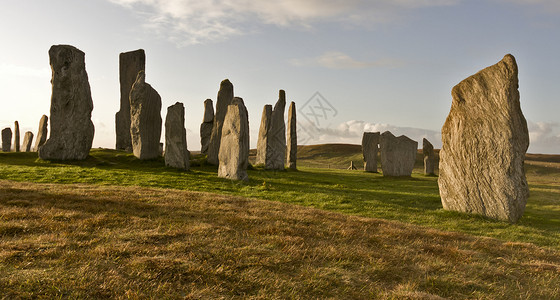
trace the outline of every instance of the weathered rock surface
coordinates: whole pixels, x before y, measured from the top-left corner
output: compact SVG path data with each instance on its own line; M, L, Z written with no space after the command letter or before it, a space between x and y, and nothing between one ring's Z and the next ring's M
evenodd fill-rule
M434 175L435 163L435 157L434 148L433 146L427 139L423 138L423 145L424 167L424 174L427 175Z
M189 152L187 149L187 144L185 124L185 113L183 104L179 102L168 107L165 123L165 153L164 157L166 166L168 166L185 170L188 170L190 166L189 157Z
M52 90L50 114L50 136L44 144L39 147L38 154L41 159L72 160L83 160L88 156L94 136L94 127L91 117L93 105L88 78L85 67L85 53L70 45L56 45L51 47L49 51L50 63L52 71Z
M452 103L450 112L442 129L442 148L440 152L439 177L438 181L441 199L444 209L479 214L492 218L515 222L523 215L529 192L524 170L524 157L529 144L527 124L520 107L518 87L518 68L514 57L508 54L498 63L484 69L462 81L452 89Z
M292 101L290 104L288 111L288 117L287 148L287 162L288 168L293 170L297 169L296 163L297 161L297 127L296 110L295 103Z
M386 131L381 134L380 142L381 160L381 165L383 173L383 176L411 176L415 161L417 152L418 143L403 135L396 137L389 131Z
M2 137L2 151L5 152L10 152L11 150L12 136L12 132L11 128L7 127L9 128L4 128L1 133Z
M130 102L129 98L131 89L137 78L138 73L145 70L145 51L142 49L133 51L120 53L119 58L120 99L120 110L115 114L116 142L116 149L121 150L132 151L132 141L130 128L131 120L131 115Z
M14 147L13 147L15 152L20 152L20 133L19 122L17 121L15 121L14 126Z
M364 162L364 171L371 172L377 172L377 159L379 148L378 148L380 137L380 132L364 132L362 140L362 147Z
M257 144L256 165L266 165L267 155L270 148L269 141L269 135L270 125L272 113L272 105L268 104L264 106L260 124L259 133L258 137Z
M214 119L211 138L209 144L207 157L207 161L211 164L218 165L218 159L221 140L223 123L229 106L232 102L234 94L233 84L227 79L226 79L221 82L219 91L217 97L216 109Z
M222 136L219 157L219 161L218 176L221 177L236 180L248 180L247 171L249 155L249 126L247 110L241 98L235 97L229 106L223 123Z
M31 131L27 131L24 135L24 137L22 147L22 151L29 152L31 152L32 144L33 139L34 135Z
M145 82L145 71L140 71L130 93L131 125L130 129L132 141L132 147L134 155L138 158L143 160L148 159L152 159L161 156L160 145L162 121L161 116L161 97L151 85Z
M200 128L201 146L201 153L207 154L212 133L214 118L214 114L213 101L210 99L206 99L204 102L204 112L203 121Z
M286 150L286 133L284 117L286 102L285 90L279 90L279 99L276 103L272 112L271 117L270 126L268 134L268 143L270 147L267 152L267 156L265 167L265 169L276 170L285 170Z
M48 133L48 117L45 115L43 115L40 120L39 127L38 131L34 148L34 151L38 151L41 146L46 142Z

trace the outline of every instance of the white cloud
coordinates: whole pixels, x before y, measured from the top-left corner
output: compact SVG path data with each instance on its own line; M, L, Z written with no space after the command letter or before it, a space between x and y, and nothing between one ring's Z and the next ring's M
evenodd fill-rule
M545 153L560 154L560 123L544 122L536 122L528 121L528 125L530 141L529 152L534 153Z
M404 135L414 140L419 142L419 147L422 147L422 139L426 138L433 144L435 148L441 148L441 134L439 131L410 127L403 127L389 124L379 123L373 123L356 120L350 120L339 124L332 128L326 128L318 127L303 121L298 123L298 143L309 145L313 144L334 143L342 143L361 144L361 139L364 132L381 132L388 131L392 132L395 136ZM528 121L528 125L530 140L529 153L537 153L560 154L560 123L544 122L536 122Z
M155 33L166 37L180 46L185 45L225 40L230 37L255 31L259 25L267 24L282 27L290 27L302 29L311 29L317 22L334 22L362 26L391 21L404 11L421 7L440 6L457 4L460 0L331 0L288 0L266 1L238 0L107 0L133 11L146 20L144 26Z
M372 61L363 61L357 60L344 53L337 51L329 51L317 57L301 59L292 59L288 61L293 65L298 66L319 66L331 69L359 69L375 67L397 67L403 64L401 61L392 59L383 59Z
M396 136L405 135L414 140L419 142L419 147L421 147L423 138L427 139L437 148L441 148L441 136L438 131L408 127L402 127L394 125L379 123L372 123L356 120L351 120L339 124L333 128L325 128L317 127L309 123L303 122L298 122L298 126L301 127L298 132L298 143L307 144L342 143L361 144L362 136L364 132L381 132L390 131Z

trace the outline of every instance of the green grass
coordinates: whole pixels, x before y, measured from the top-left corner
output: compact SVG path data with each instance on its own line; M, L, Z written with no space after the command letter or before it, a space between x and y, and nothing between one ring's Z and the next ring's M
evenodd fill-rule
M79 183L166 188L207 192L277 201L313 207L353 215L399 221L449 231L454 231L496 238L506 241L522 242L560 249L560 189L559 185L560 169L537 165L526 165L531 193L523 218L516 225L476 216L442 210L437 184L437 177L430 177L420 174L419 163L411 178L385 178L379 174L333 169L303 167L311 161L323 165L330 163L343 166L348 157L356 157L357 153L349 152L344 157L333 155L327 157L317 154L310 160L300 159L299 171L267 171L257 168L248 171L250 182L236 182L216 177L217 167L205 165L192 167L191 171L182 171L165 167L162 159L150 161L140 161L128 153L112 150L93 149L87 160L80 162L51 162L39 160L35 153L0 153L0 179L24 182L53 183Z

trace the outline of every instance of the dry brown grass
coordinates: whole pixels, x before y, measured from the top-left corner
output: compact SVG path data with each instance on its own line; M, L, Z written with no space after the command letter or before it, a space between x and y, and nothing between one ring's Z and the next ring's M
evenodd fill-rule
M0 180L0 293L5 299L22 298L240 298L286 299L313 298L367 299L376 298L423 299L455 298L516 299L560 299L560 252L527 244L507 242L432 229L384 220L357 217L281 203L195 192L150 188L21 183Z

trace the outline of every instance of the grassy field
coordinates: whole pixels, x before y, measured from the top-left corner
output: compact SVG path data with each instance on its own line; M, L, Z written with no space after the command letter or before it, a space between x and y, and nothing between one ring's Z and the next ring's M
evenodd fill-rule
M358 145L327 145L300 148L299 171L272 172L256 168L249 171L250 182L242 183L216 178L216 167L200 163L187 172L164 167L162 160L139 161L130 154L112 150L93 149L87 161L66 163L39 161L34 153L0 153L0 260L0 294L9 298L43 296L47 297L136 298L140 297L201 298L237 297L276 298L424 298L552 299L560 297L560 162L557 156L528 155L526 167L531 193L525 214L517 225L442 210L437 188L437 178L420 175L420 159L412 178L384 178L379 174L343 170L352 159L357 166L362 164Z

